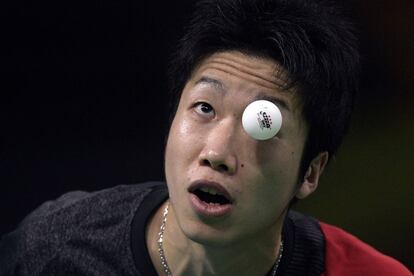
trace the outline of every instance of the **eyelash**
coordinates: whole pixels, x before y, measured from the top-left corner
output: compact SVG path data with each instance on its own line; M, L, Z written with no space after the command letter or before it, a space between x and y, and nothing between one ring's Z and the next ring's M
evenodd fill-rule
M214 115L214 108L209 104L205 102L198 102L194 104L193 108L194 108L196 113L202 116L208 115L211 112L213 112ZM203 108L207 108L206 107L210 110L206 111L203 111Z

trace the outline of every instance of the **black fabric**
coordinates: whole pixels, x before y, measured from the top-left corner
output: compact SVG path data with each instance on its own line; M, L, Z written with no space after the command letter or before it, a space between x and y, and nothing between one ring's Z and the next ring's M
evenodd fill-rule
M158 208L168 197L168 191L165 185L159 185L152 190L146 197L138 209L136 213L132 224L131 231L132 250L134 259L136 266L142 275L149 276L158 276L152 262L151 261L146 244L146 237L145 233L147 223L151 216L155 213Z
M146 223L151 216L168 197L168 192L165 183L159 182L150 182L142 184L117 186L113 188L91 193L83 192L73 192L66 194L54 201L46 202L26 218L15 231L2 237L0 244L0 275L123 275L148 276L157 275L149 256L145 238L145 229ZM314 219L290 210L285 221L282 234L284 241L284 251L277 275L320 275L324 270L324 240L318 222Z
M283 232L285 244L286 253L282 259L280 270L276 275L287 275L291 276L308 275L321 275L325 269L325 240L317 220L294 211L289 211L287 218L285 219Z
M163 183L152 182L135 185L124 185L92 193L82 192L70 192L53 201L46 202L29 215L19 226L16 230L2 237L0 244L0 275L118 275L145 276L136 269L131 250L131 224L136 211L144 198L155 186L163 185Z

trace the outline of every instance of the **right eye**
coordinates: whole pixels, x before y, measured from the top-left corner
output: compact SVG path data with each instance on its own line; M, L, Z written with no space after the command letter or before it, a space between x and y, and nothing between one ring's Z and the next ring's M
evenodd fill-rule
M206 117L213 117L215 116L215 112L212 106L209 104L205 102L199 102L195 104L194 107L195 112L201 116Z

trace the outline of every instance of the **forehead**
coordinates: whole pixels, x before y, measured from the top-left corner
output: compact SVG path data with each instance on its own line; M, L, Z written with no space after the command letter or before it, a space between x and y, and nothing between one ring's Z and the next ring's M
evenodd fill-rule
M247 90L254 92L251 94L259 93L263 95L276 96L283 102L287 104L288 109L295 110L300 110L299 102L299 97L295 87L287 88L290 80L286 71L278 62L272 59L249 55L236 51L226 51L212 54L200 62L193 71L192 76L186 85L195 86L198 84L209 85L220 91L228 91L230 86L241 91Z
M271 59L249 55L236 51L226 51L212 54L206 58L197 66L193 72L193 76L206 71L207 70L217 70L226 72L258 84L259 85L272 89L285 87L288 80L287 73L279 63Z

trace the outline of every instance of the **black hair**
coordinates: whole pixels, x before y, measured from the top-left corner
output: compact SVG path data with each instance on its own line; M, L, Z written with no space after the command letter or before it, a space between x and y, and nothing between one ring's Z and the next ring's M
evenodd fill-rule
M358 85L359 65L359 56L356 37L352 22L336 2L320 0L201 0L196 3L193 17L170 62L168 74L170 89L174 96L171 118L175 115L181 93L196 66L211 54L222 51L235 50L248 54L272 59L280 63L288 73L290 80L285 89L296 87L300 96L303 108L302 112L309 129L301 162L300 175L302 179L311 161L318 153L326 151L332 157L339 147L348 128L356 90Z

